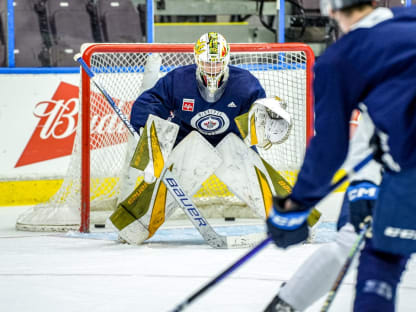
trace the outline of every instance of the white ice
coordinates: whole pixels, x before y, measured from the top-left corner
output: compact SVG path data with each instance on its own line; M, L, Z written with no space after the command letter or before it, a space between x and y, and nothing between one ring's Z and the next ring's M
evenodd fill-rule
M206 245L193 228L178 227L177 223L167 223L150 242L142 246L133 246L117 243L115 234L105 229L89 235L54 233L19 232L14 229L16 216L28 207L0 207L0 312L69 311L141 311L148 312L169 311L203 286L246 253L248 249L215 250ZM270 245L245 263L237 270L192 303L186 311L260 312L277 292L281 283L289 279L296 268L321 244L315 243L282 250ZM398 311L405 312L416 311L416 268L414 258L409 264L399 290ZM351 311L355 270L351 270L345 279L331 308L333 312ZM323 298L306 311L319 311ZM331 230L323 229L323 241L331 236ZM248 229L261 228L262 224L248 225ZM185 219L182 224L190 226ZM226 228L242 227L233 225Z

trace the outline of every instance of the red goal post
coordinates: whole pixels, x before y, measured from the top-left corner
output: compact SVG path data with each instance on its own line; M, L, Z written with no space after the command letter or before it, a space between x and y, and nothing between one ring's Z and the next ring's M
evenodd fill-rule
M115 208L118 198L122 172L126 170L127 156L127 139L129 134L105 100L100 94L86 73L81 70L81 84L80 93L81 111L74 149L67 175L60 190L49 202L34 208L33 214L39 214L41 209L50 209L50 213L44 210L40 213L48 219L42 222L38 216L34 218L38 224L31 225L30 214L18 220L17 227L22 229L39 230L63 230L77 228L82 232L88 232L93 213L107 211L107 215ZM230 45L231 56L229 64L247 69L256 76L265 89L267 96L279 96L288 103L288 109L294 123L287 141L266 151L260 150L260 154L292 183L302 162L306 146L313 133L313 116L312 69L314 62L314 54L308 45L297 43L244 43ZM135 99L139 96L146 78L146 68L149 55L157 53L163 58L159 70L159 78L176 67L193 63L193 44L155 44L90 44L83 49L82 56L84 60L94 73L95 77L127 116ZM201 189L193 198L199 207L221 206L237 207L237 218L243 204L214 175L204 183ZM77 214L81 215L78 224L73 216ZM103 220L91 222L102 224ZM71 219L66 216L70 210Z

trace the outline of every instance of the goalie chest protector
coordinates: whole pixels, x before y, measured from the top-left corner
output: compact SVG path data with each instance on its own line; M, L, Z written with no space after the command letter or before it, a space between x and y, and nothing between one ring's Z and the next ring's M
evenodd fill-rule
M196 130L204 136L214 146L218 143L230 132L240 136L239 131L234 121L235 117L248 111L251 105L256 99L266 97L265 92L260 83L249 71L229 65L229 76L224 93L217 102L209 103L202 98L197 87L196 74L196 65L187 65L173 70L159 80L154 87L144 92L134 103L131 115L131 122L136 130L145 125L148 115L153 114L178 124L180 128L176 143L180 141L191 131Z

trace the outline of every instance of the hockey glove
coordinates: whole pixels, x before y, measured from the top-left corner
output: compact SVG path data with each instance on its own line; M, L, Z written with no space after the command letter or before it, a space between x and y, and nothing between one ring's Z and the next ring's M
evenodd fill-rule
M308 237L308 226L306 221L311 209L304 206L297 205L290 210L284 210L285 203L288 197L283 198L273 197L273 207L266 221L268 233L278 247L285 248L305 241Z
M389 147L387 143L387 135L384 133L379 131L375 131L370 141L370 146L373 150L373 159L382 165L386 169L390 171L399 172L401 169L399 165L395 162L393 158L389 152Z
M360 231L360 225L363 223L367 216L371 216L374 208L378 193L378 186L370 181L354 181L349 186L346 191L348 198L349 205L350 221L354 227L357 233Z

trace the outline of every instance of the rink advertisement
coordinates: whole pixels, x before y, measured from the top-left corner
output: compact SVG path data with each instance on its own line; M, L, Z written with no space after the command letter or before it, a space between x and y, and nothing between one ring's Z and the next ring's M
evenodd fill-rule
M69 159L72 151L78 119L79 105L78 95L79 74L28 75L0 75L0 86L2 97L0 104L0 150L2 155L0 165L0 193L5 195L0 196L0 205L30 204L34 202L45 200L58 188L69 164ZM20 192L23 188L24 192Z
M79 105L78 96L78 87L62 81L60 82L51 99L36 103L32 111L33 115L38 121L30 138L18 160L14 167L20 167L38 163L44 161L70 155L75 137L76 128L78 120Z
M0 89L2 97L0 104L0 152L1 156L0 169L0 206L34 204L46 200L58 190L68 167L74 144L76 128L78 121L80 108L79 101L79 73L72 74L22 74L0 75ZM103 129L99 122L94 122L97 132L109 130ZM101 116L101 120L113 118L110 116ZM109 120L108 124L115 124Z

